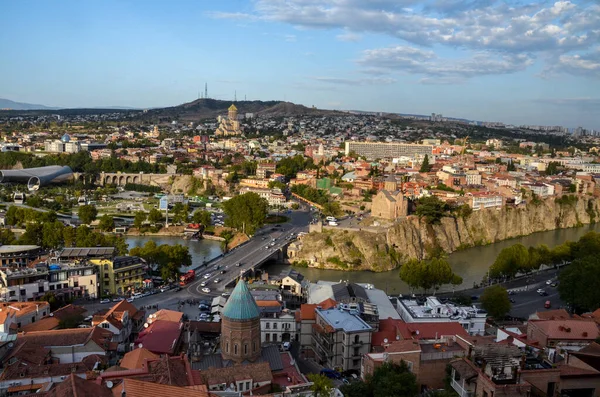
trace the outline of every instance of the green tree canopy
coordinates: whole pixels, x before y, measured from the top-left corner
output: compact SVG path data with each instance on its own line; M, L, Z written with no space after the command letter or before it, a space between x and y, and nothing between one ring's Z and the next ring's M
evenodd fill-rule
M135 213L133 225L138 229L141 229L148 216L149 215L145 212L143 211L139 211Z
M115 226L114 218L111 216L106 214L101 217L100 216L99 225L99 229L108 232L114 230Z
M86 224L90 224L92 222L96 219L98 213L96 207L93 205L83 205L79 207L78 212L78 216L82 223Z
M431 224L435 224L440 223L442 217L449 215L450 207L448 204L442 201L436 196L430 196L426 197L423 197L417 200L416 214L421 218L425 219L426 223Z
M480 299L482 306L494 319L499 320L503 319L505 315L511 310L511 304L507 290L500 285L494 285L485 289Z
M375 369L372 375L368 376L365 381L358 381L340 386L340 391L347 397L414 397L418 395L418 387L415 376L409 369L406 362L402 361L398 364L391 362L387 362Z
M420 172L427 173L425 172L430 172L431 168L431 166L429 163L429 158L427 154L426 154L424 158L420 168Z
M150 223L154 225L158 223L162 222L163 218L161 211L155 208L152 208L149 213L147 218Z
M445 257L435 257L428 260L420 260L412 259L403 264L400 270L400 276L401 280L408 284L412 289L422 289L426 292L432 289L436 290L445 284L452 284L457 285L462 283L462 278L454 273L451 268Z
M314 384L311 386L311 390L313 393L314 397L329 397L331 393L332 387L332 383L330 379L323 375L317 374L308 374L308 379Z
M561 299L569 304L573 311L578 312L593 311L599 308L600 304L600 264L600 259L597 255L591 255L574 260L570 265L566 267L560 272L558 289Z
M227 216L226 221L226 225L241 231L249 235L253 235L257 229L264 225L266 217L268 213L268 202L255 193L250 192L236 196L229 200L223 203L223 210Z
M211 213L205 210L197 210L193 213L192 220L195 223L199 223L207 227L211 225Z
M171 245L165 244L158 246L152 241L148 241L144 246L132 248L129 252L130 255L140 257L147 261L150 265L157 266L162 278L165 280L169 279L174 280L179 276L179 268L191 266L192 262L190 253L188 248L179 244Z
M495 278L502 276L506 276L511 277L515 276L517 272L529 269L530 262L529 251L523 244L516 244L514 245L503 249L498 256L490 268L489 273L490 277Z

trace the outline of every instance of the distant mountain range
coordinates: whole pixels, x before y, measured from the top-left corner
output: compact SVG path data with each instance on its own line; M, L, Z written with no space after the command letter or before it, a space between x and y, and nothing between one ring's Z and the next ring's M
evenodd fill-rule
M50 107L43 105L26 103L16 102L11 100L0 98L0 109L23 110L48 110L59 109L57 108Z

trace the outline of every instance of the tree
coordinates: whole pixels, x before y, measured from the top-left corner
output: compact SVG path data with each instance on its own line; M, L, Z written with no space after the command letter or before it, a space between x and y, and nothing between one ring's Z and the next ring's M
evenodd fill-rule
M161 213L158 209L154 208L152 208L149 213L148 216L148 220L152 225L156 225L156 224L161 222L163 218Z
M158 266L158 270L164 280L171 279L177 279L180 267L188 267L192 265L191 256L188 248L179 244L173 245L165 244L158 246L153 241L149 241L142 247L135 247L129 251L129 255L141 257L150 264Z
M432 289L436 290L445 284L450 284L457 285L462 283L462 278L453 273L450 265L445 257L434 257L428 260L420 260L412 259L403 264L400 270L400 276L401 280L407 283L413 289L421 288L426 292Z
M555 175L559 173L558 166L559 168L560 164L561 163L552 161L552 162L549 163L546 169L546 175Z
M89 224L95 220L97 216L98 213L96 207L93 205L83 205L79 207L78 212L78 216L81 221L85 224Z
M147 218L147 214L143 211L139 211L135 213L134 220L133 224L135 228L140 229L142 228L144 222L145 222Z
M313 393L314 397L329 397L331 393L332 387L332 383L330 379L323 375L319 374L308 374L308 379L314 384L311 386L311 390Z
M0 231L0 244L3 245L8 245L15 244L17 240L13 232L9 229L1 228Z
M498 256L490 268L489 273L489 277L496 278L502 276L512 277L520 271L529 270L530 261L528 248L521 244L517 244L503 249Z
M269 182L268 186L270 189L274 189L285 190L287 186L286 184L280 181L276 180Z
M427 173L425 172L430 172L431 168L431 166L429 163L429 158L427 154L426 154L421 165L420 172Z
M255 193L250 192L236 196L229 200L223 203L223 210L227 216L226 221L226 225L237 229L249 235L253 235L257 229L264 225L268 210L268 202Z
M102 230L108 232L114 230L115 226L114 219L113 217L106 214L100 218L99 225L100 230Z
M386 362L382 365L374 370L373 374L367 376L365 381L358 381L340 387L340 391L347 397L413 397L418 395L418 387L415 376L410 370L405 362L403 360L398 364L391 362Z
M232 240L234 236L233 232L229 230L224 230L220 235L221 238L223 238L222 245L222 249L226 254L229 250L229 244Z
M507 165L507 171L515 171L516 169L516 168L512 160L510 160Z
M600 302L600 272L600 260L597 256L592 255L581 258L578 258L560 272L558 290L560 297L563 301L567 302L574 312L594 311L599 308Z
M177 203L173 206L172 215L172 221L175 223L185 223L188 221L189 207L188 205L184 205L183 203Z
M505 315L511 310L511 304L507 290L500 285L494 285L485 289L480 298L481 304L482 306L494 319L499 320L503 319Z
M211 221L211 216L210 212L203 210L196 210L193 215L191 220L195 223L197 223L201 224L206 227L210 226L212 222Z
M441 201L438 197L434 196L420 198L417 202L416 214L421 218L425 219L426 223L431 224L436 224L440 222L442 217L447 216L450 209L447 203Z

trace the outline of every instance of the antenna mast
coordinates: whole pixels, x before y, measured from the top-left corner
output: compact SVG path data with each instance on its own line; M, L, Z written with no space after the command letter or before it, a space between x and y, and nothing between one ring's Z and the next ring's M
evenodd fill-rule
M207 89L207 84L205 81L205 85L204 98L206 99L208 98Z

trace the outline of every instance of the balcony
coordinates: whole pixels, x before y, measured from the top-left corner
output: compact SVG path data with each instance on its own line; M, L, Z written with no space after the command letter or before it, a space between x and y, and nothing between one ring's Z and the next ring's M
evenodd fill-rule
M458 393L460 397L474 397L475 395L475 391L473 390L465 389L463 386L462 382L457 381L453 378L451 382L451 387Z

